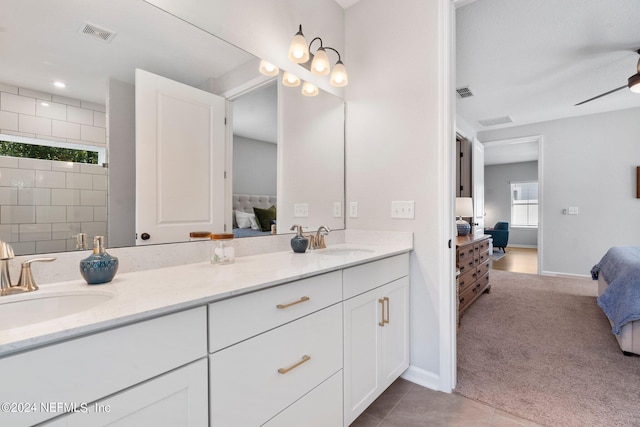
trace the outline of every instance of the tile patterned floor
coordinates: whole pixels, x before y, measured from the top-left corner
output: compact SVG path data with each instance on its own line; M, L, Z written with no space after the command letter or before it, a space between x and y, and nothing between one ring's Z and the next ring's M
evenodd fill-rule
M350 427L422 427L426 426L493 427L533 427L538 425L529 421L524 420L494 408L466 398L456 394L451 394L430 390L400 378L393 383L363 414L352 423Z

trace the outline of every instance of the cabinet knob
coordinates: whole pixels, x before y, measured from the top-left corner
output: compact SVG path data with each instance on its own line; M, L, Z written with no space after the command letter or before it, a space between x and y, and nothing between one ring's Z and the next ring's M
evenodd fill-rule
M147 240L150 239L150 234L146 233L142 233L141 235L141 239L143 240Z

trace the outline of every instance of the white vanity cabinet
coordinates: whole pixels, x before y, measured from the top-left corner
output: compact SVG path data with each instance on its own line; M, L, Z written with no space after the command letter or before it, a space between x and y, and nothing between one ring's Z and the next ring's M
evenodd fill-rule
M330 273L294 282L251 294L209 304L210 335L209 378L210 416L211 426L259 426L268 422L272 425L299 425L338 426L342 424L342 392L341 381L342 357L342 281L340 270ZM233 344L220 350L221 342ZM220 313L225 313L223 322L218 317ZM324 424L321 420L330 420L330 424Z
M343 303L344 321L344 425L348 427L409 365L409 303L408 254L394 257L344 270L344 287L345 299Z

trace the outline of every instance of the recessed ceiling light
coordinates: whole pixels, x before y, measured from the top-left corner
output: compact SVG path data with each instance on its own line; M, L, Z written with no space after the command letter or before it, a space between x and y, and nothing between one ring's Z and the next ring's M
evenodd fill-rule
M54 84L56 87L61 88L65 88L66 86L66 84L60 81L55 81Z

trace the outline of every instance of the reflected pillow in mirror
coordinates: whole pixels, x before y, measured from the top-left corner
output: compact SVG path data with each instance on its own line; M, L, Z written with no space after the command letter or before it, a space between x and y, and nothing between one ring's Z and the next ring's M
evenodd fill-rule
M236 210L235 213L236 219L237 225L238 223L238 228L250 228L255 230L259 230L260 228L258 224L256 219L256 215Z
M272 222L275 223L276 217L276 207L272 205L269 209L264 209L253 207L257 221L262 231L270 231Z

